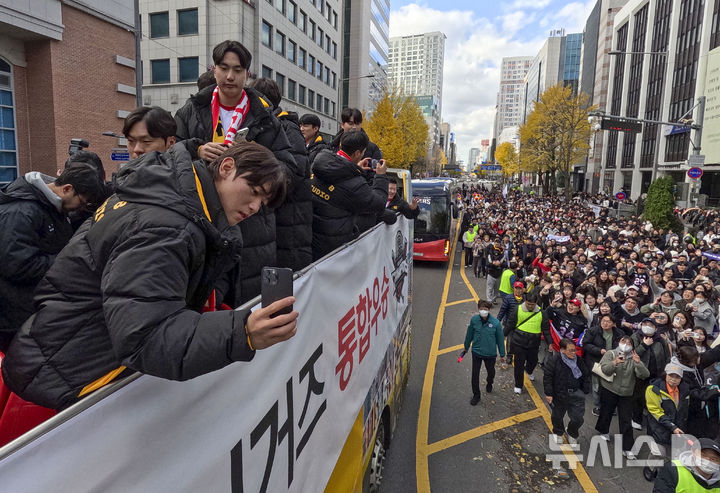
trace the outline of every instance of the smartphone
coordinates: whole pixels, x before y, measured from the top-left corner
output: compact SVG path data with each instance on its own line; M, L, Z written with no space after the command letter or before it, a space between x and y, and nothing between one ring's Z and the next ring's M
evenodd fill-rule
M246 127L238 130L235 135L233 139L233 142L238 142L245 141L250 128Z
M261 306L266 307L276 301L293 295L293 272L291 268L268 267L263 267L261 274ZM290 305L274 313L271 317L292 312L294 306Z

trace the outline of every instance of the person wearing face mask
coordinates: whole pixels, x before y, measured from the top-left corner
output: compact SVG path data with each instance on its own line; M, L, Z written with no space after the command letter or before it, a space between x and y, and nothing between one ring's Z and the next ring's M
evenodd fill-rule
M599 325L593 326L584 333L582 343L586 363L589 368L593 367L595 363L599 363L603 356L617 346L620 340L623 336L623 332L617 328L611 316L606 314L600 318ZM592 414L599 417L600 399L600 376L592 374L593 406Z
M688 423L690 392L688 384L683 381L683 369L678 363L668 363L663 374L653 381L646 388L645 395L647 414L647 430L653 441L650 447L652 455L658 457L667 457L671 444L671 435L676 434L684 434ZM651 468L647 473L654 473Z
M546 400L552 409L552 420L553 428L551 438L557 443L562 443L562 436L566 430L564 422L565 413L570 419L567 427L568 443L577 444L579 429L584 422L585 402L585 395L590 392L590 372L583 359L577 357L577 348L574 342L566 337L559 341L559 353L550 355L543 364L544 373L543 384Z
M605 440L610 440L609 429L614 410L617 410L619 431L622 436L622 449L624 454L630 458L635 456L630 452L634 441L631 423L632 413L632 398L638 380L645 380L650 374L638 355L633 349L633 340L627 336L623 336L614 350L606 351L600 361L600 368L603 374L612 378L611 382L601 375L600 384L600 404L599 415L595 428Z
M505 350L503 329L498 319L488 313L493 304L486 300L478 300L478 314L472 317L468 326L464 343L463 356L471 346L472 362L471 384L473 395L470 404L475 407L482 399L479 384L479 376L482 364L484 364L487 372L486 389L488 393L492 392L495 373L495 365L498 352L503 362L506 354Z
M678 459L666 462L658 474L653 487L653 493L701 492L706 491L720 491L720 445L714 440L700 437L698 446L695 450L681 453Z
M712 307L710 305L707 301L707 297L704 291L697 291L694 300L691 304L691 313L693 317L694 326L706 329L706 332L712 332L715 325L715 318Z
M672 354L667 338L657 333L656 327L654 321L650 318L644 318L640 324L639 330L632 337L634 346L643 363L650 373L649 378L651 380L656 378L662 373L665 366L670 360ZM644 394L644 390L647 385L647 381L638 381L636 390L633 401L633 417L632 426L636 429L642 429L641 423L644 409L645 409Z

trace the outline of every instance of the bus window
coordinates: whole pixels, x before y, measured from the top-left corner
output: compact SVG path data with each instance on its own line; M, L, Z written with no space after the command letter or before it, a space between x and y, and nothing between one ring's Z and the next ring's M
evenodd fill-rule
M423 234L436 235L448 235L449 223L448 205L444 196L436 196L434 197L419 197L419 203L420 213L418 217L415 221L415 235Z

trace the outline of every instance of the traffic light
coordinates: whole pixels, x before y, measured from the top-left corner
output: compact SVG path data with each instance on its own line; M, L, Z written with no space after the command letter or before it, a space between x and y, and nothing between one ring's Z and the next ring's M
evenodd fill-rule
M642 122L635 121L631 121L615 118L603 118L601 121L601 129L606 130L612 130L621 132L634 133L640 133L642 130Z

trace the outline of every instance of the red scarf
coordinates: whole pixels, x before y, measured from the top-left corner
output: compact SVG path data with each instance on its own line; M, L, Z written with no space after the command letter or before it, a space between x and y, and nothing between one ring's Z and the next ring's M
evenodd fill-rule
M228 146L232 144L237 131L241 126L249 110L249 99L245 91L243 90L241 97L233 113L230 126L225 130L224 139L222 143ZM219 119L220 112L219 91L217 85L213 92L211 102L212 120L214 123L213 130L213 142L220 140L218 138L216 141L218 124L222 130L222 123Z
M349 161L352 161L349 155L347 155L344 151L340 150L337 153L337 155L345 158Z

